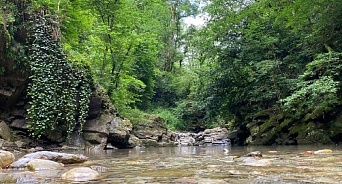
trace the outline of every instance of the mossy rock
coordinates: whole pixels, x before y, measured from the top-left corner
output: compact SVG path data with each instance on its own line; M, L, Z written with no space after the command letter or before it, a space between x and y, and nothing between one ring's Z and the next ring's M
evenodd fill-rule
M283 120L280 124L280 127L283 128L288 126L292 121L291 119L287 119Z
M266 110L262 110L252 115L255 119L261 119L270 117L272 114L272 110L270 109L264 109Z
M2 11L0 9L0 41L1 39L0 46L0 62L3 58L4 60L5 51L7 48L10 40L10 36L7 29L6 30L6 25L4 20Z
M0 138L7 140L10 140L11 138L11 131L9 127L4 121L0 121Z
M160 146L156 140L148 139L141 139L142 145L146 146L147 147L159 147Z

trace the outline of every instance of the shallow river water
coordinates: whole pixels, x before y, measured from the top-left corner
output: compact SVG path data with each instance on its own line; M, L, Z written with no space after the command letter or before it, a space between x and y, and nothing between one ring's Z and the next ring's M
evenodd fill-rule
M247 147L209 146L187 147L179 146L181 147L141 148L122 150L109 150L101 152L75 152L84 154L89 157L89 161L83 164L71 165L66 165L65 170L80 166L91 166L97 168L101 173L101 177L95 181L85 182L89 183L150 183L148 184L169 183L205 184L236 183L273 183L342 183L342 146L268 146ZM60 179L60 174L43 179L45 183L68 183ZM241 157L253 151L261 151L263 158L247 158ZM315 151L323 149L331 149L333 153L327 154L303 154L307 151ZM230 151L223 151L227 149Z

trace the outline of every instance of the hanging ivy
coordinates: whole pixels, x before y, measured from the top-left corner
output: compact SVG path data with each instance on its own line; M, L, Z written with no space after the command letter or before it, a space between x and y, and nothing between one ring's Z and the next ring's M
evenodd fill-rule
M86 119L88 111L88 107L91 91L90 87L91 83L91 78L89 68L77 62L70 63L56 40L52 38L53 32L52 19L47 17L37 16L33 28L33 42L30 51L31 82L28 89L28 95L30 99L28 113L28 118L31 122L28 126L31 136L38 138L46 134L46 130L52 130L61 129L69 137L70 133L74 131L76 126L80 125L80 131Z

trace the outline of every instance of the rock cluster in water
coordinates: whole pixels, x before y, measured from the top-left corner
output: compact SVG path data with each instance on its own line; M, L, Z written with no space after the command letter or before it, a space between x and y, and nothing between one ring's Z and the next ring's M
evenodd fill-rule
M171 140L176 142L177 144L182 145L188 146L209 145L215 144L218 145L226 145L226 144L230 145L231 143L230 139L228 138L229 134L228 130L225 128L216 128L212 129L206 129L205 131L197 133L172 133Z
M76 167L66 171L65 170L64 164L70 164L83 163L89 159L83 155L62 153L57 152L45 151L41 151L33 153L27 154L21 158L14 162L14 154L10 152L6 151L0 150L0 160L3 168L7 169L7 171L0 173L0 183L27 183L31 182L36 183L42 183L42 178L59 178L63 179L67 183L75 181L87 181L96 179L100 174L95 169L99 170L96 166L94 170L90 167ZM104 170L102 167L100 170Z

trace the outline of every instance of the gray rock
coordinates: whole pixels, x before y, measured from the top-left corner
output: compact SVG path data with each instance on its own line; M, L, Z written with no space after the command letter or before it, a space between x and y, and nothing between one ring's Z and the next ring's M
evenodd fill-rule
M42 151L38 152L32 153L26 155L10 165L14 168L19 168L26 167L28 163L29 162L34 159L42 159L54 161L66 164L81 163L82 163L89 159L86 156L82 155L71 154L54 152L46 151Z
M90 100L89 106L89 110L88 117L94 119L92 118L97 118L95 117L99 116L101 110L102 102L102 98L100 97L92 97Z
M84 132L82 136L83 138L88 144L86 144L86 147L90 149L94 149L103 150L105 147L107 143L107 136L101 133L96 133Z
M70 139L67 139L66 144L67 145L64 145L65 148L70 147L72 148L83 149L85 148L85 142L86 144L85 140L84 140L82 135L77 132L73 132L72 134L71 132Z
M105 115L106 114L102 114L100 119L96 119L88 120L86 121L83 127L83 131L86 132L92 132L105 134L107 137L109 134L109 126L111 122L115 117L109 114Z
M203 132L197 133L172 133L171 139L172 139L180 145L190 145L188 146L197 145L209 145L213 144L220 145L230 145L230 139L228 139L228 132L226 128L214 128L212 129L207 129Z
M82 182L96 179L99 175L99 173L95 171L88 167L77 167L79 168L74 168L70 170L63 174L62 175L62 179L72 181Z
M152 115L149 117L148 118L150 122L148 123L141 123L135 126L133 131L134 135L140 139L151 139L157 141L165 135L167 134L167 130L165 122L162 118L155 115Z
M82 135L84 140L85 140L93 144L97 144L106 143L107 141L107 136L103 134L99 133L84 132Z
M24 119L15 119L10 125L10 127L22 130L28 130L27 126L28 122Z

